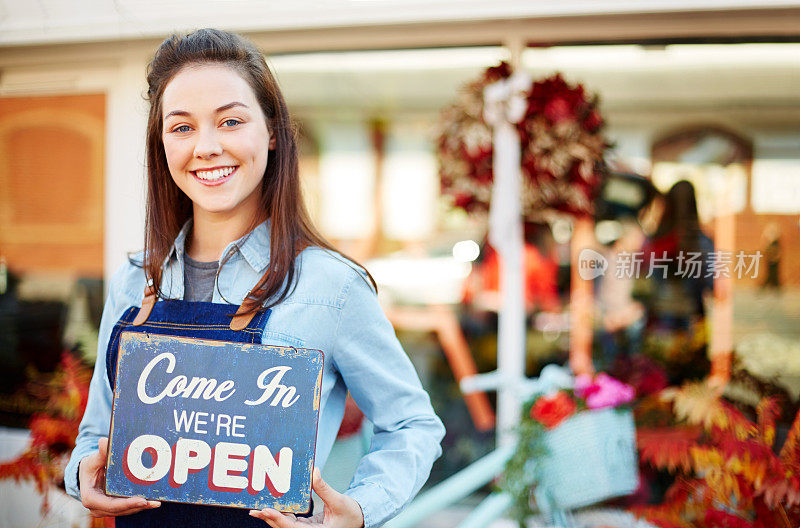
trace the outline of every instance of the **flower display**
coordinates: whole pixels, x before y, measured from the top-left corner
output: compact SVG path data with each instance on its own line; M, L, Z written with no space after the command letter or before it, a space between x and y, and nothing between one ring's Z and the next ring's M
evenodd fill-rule
M633 387L637 397L643 397L657 393L668 386L669 382L665 368L655 360L640 353L629 355L619 355L608 369L611 375Z
M610 146L601 133L604 121L598 109L597 97L587 93L582 85L571 85L557 74L532 84L526 95L527 112L516 127L521 141L522 205L524 218L531 221L544 219L550 211L578 215L592 215L594 201L602 179L604 150ZM499 66L487 69L480 79L468 84L461 90L455 103L443 110L439 126L438 149L439 170L443 195L450 197L452 205L469 213L488 211L493 180L492 163L492 129L483 119L483 89L491 83L509 77L512 72L508 64L502 62Z
M608 407L616 407L622 404L631 402L634 398L635 394L634 388L611 377L604 373L600 373L593 380L590 375L583 374L576 377L575 384L575 394L579 397L585 399L588 409L596 409Z
M572 456L566 458L551 451L550 445L568 445L559 434L570 436L588 423L592 434L577 434L591 444L597 430L613 435L618 433L609 429L608 413L617 413L611 409L633 401L635 393L634 388L604 373L594 376L579 376L573 379L568 370L554 365L547 365L530 389L536 395L524 404L522 417L518 431L519 438L515 452L506 465L502 487L513 499L508 513L518 521L520 526L526 526L525 520L532 512L530 502L531 490L540 485L549 485L543 468L564 463L571 464ZM633 420L628 408L621 415L627 414L630 422L631 472L635 471ZM610 462L607 456L613 453L598 452L597 466ZM618 474L621 467L617 465L614 470ZM611 493L604 497L619 495ZM598 490L599 495L606 490Z
M533 84L527 97L528 109L525 117L518 125L522 146L523 200L526 216L536 216L536 212L550 209L575 215L589 215L593 213L593 202L601 182L603 153L609 145L600 132L605 124L597 108L597 98L586 93L582 85L571 86L558 74Z
M451 198L453 205L468 212L487 212L490 201L493 180L492 163L492 130L483 117L483 88L496 81L507 78L511 75L511 67L503 61L499 66L487 69L479 79L466 85L459 91L455 103L442 111L438 134L438 147L439 171L443 193Z
M542 423L547 429L551 429L557 426L567 418L574 414L577 409L577 405L573 399L564 391L560 391L551 396L544 396L538 399L531 408L530 417Z

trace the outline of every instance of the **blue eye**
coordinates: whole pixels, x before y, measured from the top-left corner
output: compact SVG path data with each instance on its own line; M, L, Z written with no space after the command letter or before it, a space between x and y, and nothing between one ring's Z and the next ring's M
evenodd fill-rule
M241 123L242 122L236 119L229 119L225 121L224 120L223 124L229 126L235 126ZM233 124L228 124L231 123Z
M190 128L188 125L182 125L178 127L177 126L174 130L173 128L173 132L180 132L178 133L184 132L188 132Z

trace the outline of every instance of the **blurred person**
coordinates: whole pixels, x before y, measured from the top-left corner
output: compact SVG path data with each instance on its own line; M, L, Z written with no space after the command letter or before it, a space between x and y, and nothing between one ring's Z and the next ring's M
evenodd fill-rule
M612 363L620 352L630 355L638 352L641 347L643 330L645 325L645 309L641 302L634 298L634 289L636 277L623 271L625 257L640 252L646 239L643 229L633 217L625 217L620 220L622 234L603 252L608 264L607 272L599 278L599 285L597 289L597 297L600 319L600 340L604 355L603 362L607 365Z
M351 528L380 526L407 504L427 480L433 461L442 453L439 444L445 431L378 302L373 279L363 267L334 249L312 226L301 197L295 129L278 86L261 53L250 42L235 34L204 28L187 35L172 35L160 45L148 67L150 111L146 135L148 192L144 251L133 256L113 275L100 329L98 353L88 403L65 475L66 489L96 516L116 516L116 527L212 526L217 527L271 526L283 528L310 526ZM257 333L264 344L308 347L325 352L315 464L323 466L341 423L347 391L375 427L370 450L361 461L349 488L341 494L326 484L315 468L311 486L324 503L324 511L304 520L272 509L248 510L106 496L103 489L117 347L111 334L136 324L177 328L171 335L186 336L184 329L191 327L195 338L242 341L243 330Z
M681 180L674 184L664 196L663 209L654 232L644 247L644 260L641 273L650 275L651 287L650 301L648 306L650 323L657 328L668 330L688 330L705 317L704 297L713 290L712 256L714 249L711 239L701 230L694 187L688 180ZM661 206L655 205L657 211Z

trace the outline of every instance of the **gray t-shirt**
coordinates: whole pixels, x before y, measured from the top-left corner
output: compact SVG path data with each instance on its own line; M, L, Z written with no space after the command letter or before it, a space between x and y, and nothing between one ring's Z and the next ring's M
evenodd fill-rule
M218 261L208 262L203 262L197 261L184 254L184 262L185 266L184 279L184 300L194 302L211 302L212 300L218 266Z

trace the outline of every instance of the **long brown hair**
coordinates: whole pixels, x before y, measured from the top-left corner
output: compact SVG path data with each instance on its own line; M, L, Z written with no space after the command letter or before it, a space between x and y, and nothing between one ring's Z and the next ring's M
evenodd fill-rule
M169 254L173 243L182 226L192 216L192 202L177 186L171 178L162 141L162 98L165 87L176 74L186 66L207 63L222 63L236 70L250 85L267 120L267 126L275 140L275 151L271 152L262 182L260 204L263 217L271 220L269 269L247 301L250 310L277 304L287 296L294 285L296 256L307 246L318 246L339 253L314 227L305 208L299 178L296 131L277 83L263 56L253 44L239 35L215 29L201 29L186 35L171 35L160 45L147 69L149 112L146 143L147 177L148 183L146 214L144 265L146 275L161 298L162 265ZM253 219L253 228L260 219ZM374 288L375 281L369 276Z
M677 236L677 250L685 252L696 252L701 250L700 239L702 235L694 186L687 180L680 180L671 187L665 196L665 207L659 225L653 238L659 238L671 235Z

